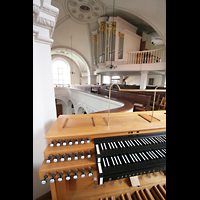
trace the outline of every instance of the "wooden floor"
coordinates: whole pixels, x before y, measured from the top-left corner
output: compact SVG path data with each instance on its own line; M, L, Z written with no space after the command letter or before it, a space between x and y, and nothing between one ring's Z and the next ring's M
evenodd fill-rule
M34 200L52 200L51 195L51 191L48 192L41 196Z

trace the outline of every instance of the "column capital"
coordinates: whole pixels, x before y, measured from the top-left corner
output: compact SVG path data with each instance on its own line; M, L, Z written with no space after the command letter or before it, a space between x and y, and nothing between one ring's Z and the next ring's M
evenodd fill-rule
M148 71L140 71L141 74L148 74L150 72Z
M37 1L39 0L34 0L33 3L33 34L35 37L35 41L51 45L53 43L53 39L52 38L55 26L59 12L59 9L51 5L43 0ZM45 31L40 31L43 30L46 29Z

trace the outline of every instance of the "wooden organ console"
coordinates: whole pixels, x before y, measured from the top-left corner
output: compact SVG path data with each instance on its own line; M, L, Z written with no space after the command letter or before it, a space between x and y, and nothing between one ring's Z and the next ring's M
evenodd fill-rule
M45 137L49 141L44 153L44 160L39 170L39 174L42 184L46 184L47 180L50 182L51 194L52 200L74 200L79 199L88 200L107 199L105 200L118 199L128 200L133 199L166 199L166 111L154 111L154 115L152 123L150 121L152 111L125 113L110 113L110 122L108 127L108 113L101 113L82 115L60 115Z

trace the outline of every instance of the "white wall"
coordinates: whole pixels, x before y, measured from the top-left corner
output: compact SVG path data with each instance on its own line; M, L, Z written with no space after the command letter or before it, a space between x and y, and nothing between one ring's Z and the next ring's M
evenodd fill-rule
M129 76L126 80L126 84L129 85L140 85L140 79L141 75L132 75L134 76ZM149 78L154 78L154 85L155 85L157 86L163 84L161 83L162 79L162 75L154 75L148 74L147 79L147 86L149 82Z
M108 110L108 98L105 98L100 96L96 94L92 94L81 91L76 89L65 87L56 87L54 88L55 92L55 98L61 100L68 106L69 101L71 101L73 103L75 111L75 114L78 114L78 110L80 107L84 108L84 109L88 114L93 112L97 112L105 110ZM110 109L118 108L123 106L124 104L120 102L112 100L110 102Z
M54 27L55 23L55 19L58 14L58 9L54 7L46 4L50 1L42 1L34 0L33 3L33 61L33 200L39 197L50 190L49 183L45 185L41 185L38 172L44 158L43 153L46 147L47 142L44 138L46 134L56 119L56 112L54 92L53 85L53 77L51 65L51 45L53 41L51 37L50 37ZM47 15L51 10L51 16Z

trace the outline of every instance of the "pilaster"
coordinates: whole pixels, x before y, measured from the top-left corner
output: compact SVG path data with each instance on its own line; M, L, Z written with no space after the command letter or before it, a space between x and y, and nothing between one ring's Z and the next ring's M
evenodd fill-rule
M51 5L43 0L33 0L33 34L35 37L35 41L38 42L39 42L52 45L53 41L52 37L59 12L59 9Z

